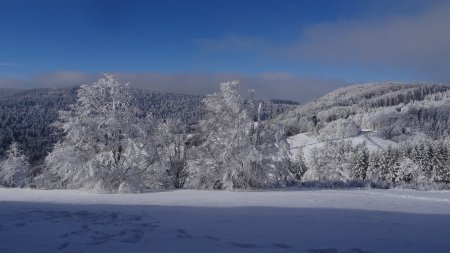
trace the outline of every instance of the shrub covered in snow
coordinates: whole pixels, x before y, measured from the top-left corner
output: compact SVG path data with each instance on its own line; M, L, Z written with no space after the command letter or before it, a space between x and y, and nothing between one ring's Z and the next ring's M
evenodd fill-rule
M10 146L6 153L6 159L0 162L0 184L10 187L23 187L27 185L28 181L30 166L22 150L21 151L17 142L13 142Z

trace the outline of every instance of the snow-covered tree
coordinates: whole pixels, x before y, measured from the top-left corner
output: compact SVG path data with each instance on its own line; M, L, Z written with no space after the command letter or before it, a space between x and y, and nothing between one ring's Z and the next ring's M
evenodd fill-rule
M30 167L26 157L23 152L19 147L18 142L13 142L10 146L6 153L6 159L0 162L0 182L7 186L12 187L22 187L26 185Z
M433 170L432 177L433 181L438 182L450 182L450 171L448 155L448 149L446 145L442 142L438 142L433 144L433 155L432 162Z
M291 166L290 169L290 171L294 176L297 180L301 180L303 176L308 169L304 157L304 153L302 148L300 148L295 155Z
M182 188L185 184L190 174L187 155L189 147L189 143L188 136L186 132L186 126L178 120L168 120L159 124L156 135L158 147L158 153L162 166L165 168L167 175L164 176L164 181L167 181L168 187Z
M351 159L353 152L351 141L340 140L338 141L326 141L323 146L313 148L310 159L308 161L309 168L305 175L305 180L334 181L339 180L344 181L352 179L351 170Z
M279 171L269 171L276 155L280 150L276 140L276 128L269 124L264 127L255 113L262 110L255 109L255 104L251 98L246 105L238 92L239 83L236 81L221 83L219 92L208 96L204 99L206 118L200 122L201 133L204 141L201 147L204 163L200 172L199 186L205 187L225 189L239 188L262 187L272 181L280 180ZM287 167L283 168L287 171Z
M328 175L327 171L331 168L329 168L329 163L331 160L331 156L329 153L323 152L325 148L321 147L314 147L311 151L307 166L309 168L304 175L303 179L306 181L318 181L327 180L327 175Z
M417 165L417 169L420 170L421 179L422 181L425 179L429 181L440 182L450 182L450 172L448 152L448 148L444 141L424 140L414 140L404 144L404 149L407 151L405 155L410 159Z
M402 157L399 162L399 167L397 171L396 182L402 182L409 183L415 181L419 181L423 180L422 174L420 170L416 164L410 159L406 157Z
M352 158L351 164L351 168L352 178L358 180L366 180L367 170L369 166L369 151L367 147L365 142L364 142L359 145L357 145L354 149L354 154Z
M207 116L201 123L202 134L205 141L202 147L211 165L206 167L202 174L204 182L208 184L213 184L214 188L230 189L241 187L249 187L248 180L252 179L253 168L246 166L247 157L251 154L252 149L249 136L253 122L244 107L243 102L238 92L238 81L220 83L220 92L207 96L204 100Z
M155 173L152 166L155 160L155 153L151 137L153 132L151 116L142 121L139 117L140 112L131 105L131 97L128 90L128 84L122 84L111 75L107 74L92 85L83 85L78 91L78 98L75 104L71 106L69 111L60 112L60 119L55 125L64 131L65 139L55 147L45 160L50 172L56 176L62 187L80 187L111 191L121 190L126 191L133 191L140 187L155 185Z
M399 150L390 146L387 149L382 152L382 171L383 179L394 183L399 181L401 177L401 170L400 166L401 166L400 160L402 156Z
M375 151L370 153L369 159L369 163L367 171L367 179L371 180L372 181L383 181L385 177L384 169L384 165L382 162L382 157L381 159L382 153L379 151Z
M353 137L359 134L360 130L359 126L354 122L352 121L344 120L340 119L333 122L329 124L324 128L320 131L320 139L323 140L335 140L344 138Z

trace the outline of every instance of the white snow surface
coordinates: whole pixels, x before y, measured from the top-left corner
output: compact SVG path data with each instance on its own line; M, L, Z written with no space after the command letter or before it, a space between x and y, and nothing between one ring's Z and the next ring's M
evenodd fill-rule
M70 190L36 190L0 188L0 252L314 252L450 252L450 191L383 190L365 189L339 190L308 190L250 191L246 192L181 190L135 194L101 194Z
M315 136L311 136L304 133L301 133L296 135L292 136L287 139L289 146L291 155L294 156L297 152L298 149L303 148L304 155L306 160L310 159L310 154L315 147L319 147L323 146L323 142L319 141ZM396 143L389 140L385 140L381 138L376 136L376 132L364 131L359 135L354 137L346 138L342 140L350 140L354 146L365 141L368 149L372 151L380 149L384 149L390 145L394 146Z

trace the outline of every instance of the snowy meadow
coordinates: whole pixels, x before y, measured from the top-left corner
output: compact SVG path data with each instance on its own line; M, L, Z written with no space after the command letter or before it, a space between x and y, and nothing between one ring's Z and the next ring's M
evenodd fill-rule
M327 253L342 252L354 253L369 252L447 252L450 247L450 191L424 192L412 190L308 190L252 191L241 192L233 191L212 191L182 190L135 194L101 194L72 190L56 190L44 191L21 189L0 189L0 252L7 252L299 252Z

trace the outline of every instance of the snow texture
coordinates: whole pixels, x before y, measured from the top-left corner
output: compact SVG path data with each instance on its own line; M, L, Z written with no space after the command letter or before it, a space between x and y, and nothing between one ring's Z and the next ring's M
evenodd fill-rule
M304 155L307 160L310 158L310 154L315 147L319 148L323 146L323 142L319 141L316 137L312 136L302 133L292 136L287 139L290 147L290 151L291 155L295 155L298 149L303 148ZM354 137L346 138L341 139L344 140L350 140L354 146L364 142L365 141L368 149L371 151L387 148L389 145L393 146L397 144L392 141L383 139L376 136L375 137L376 133L368 131L363 131L360 135Z
M139 194L97 194L74 190L53 190L47 191L0 188L0 252L288 252L432 252L450 252L450 191L421 192L410 190L306 190L260 191L249 192L180 190Z

